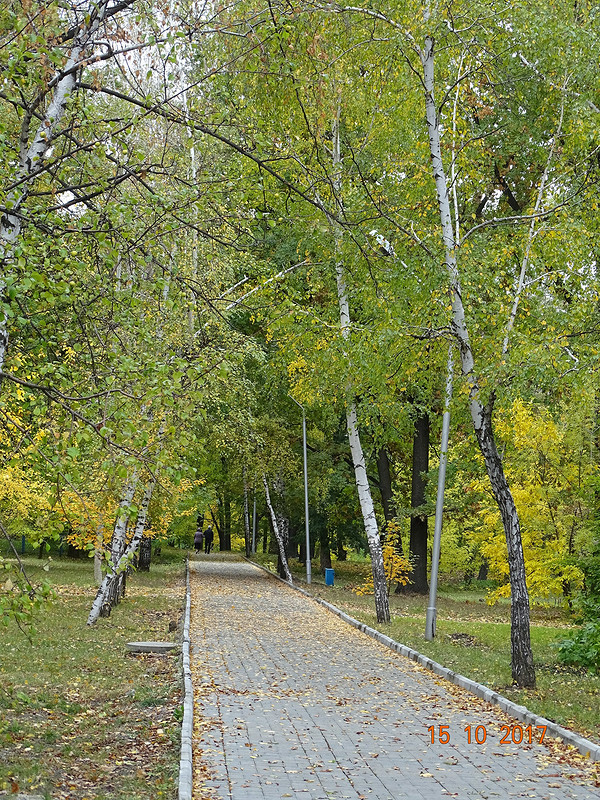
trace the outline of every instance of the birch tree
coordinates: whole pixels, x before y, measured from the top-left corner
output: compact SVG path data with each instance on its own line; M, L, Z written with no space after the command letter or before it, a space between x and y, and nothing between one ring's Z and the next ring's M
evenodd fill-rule
M293 578L288 564L286 548L286 542L284 537L284 533L280 528L280 519L274 509L269 489L267 478L264 472L262 478L265 493L266 501L269 512L274 533L277 541L280 559L287 581L293 586Z
M134 529L129 541L126 540L127 522L132 505L133 497L139 481L138 475L135 471L126 486L115 525L111 545L111 554L106 573L95 597L88 617L87 624L92 626L100 616L109 616L112 607L119 602L124 593L124 584L126 572L131 565L133 557L139 546L145 530L149 507L156 480L154 476L150 478L145 487L142 499L138 509Z
M413 35L408 19L393 19L389 14L366 8L337 7L338 13L357 14L382 23L390 30L395 30L405 57L418 79L426 121L427 145L436 197L439 236L450 299L450 331L458 346L463 377L468 388L468 406L472 424L504 526L510 572L512 613L511 640L513 680L521 686L535 686L535 677L529 630L529 605L519 517L508 483L496 442L493 426L493 416L498 387L490 386L488 378L482 379L483 364L479 363L471 336L472 323L468 318L473 301L465 298L459 256L468 250L466 240L480 230L504 224L530 223L520 268L514 288L509 312L503 321L504 332L500 344L500 375L509 355L509 342L526 276L538 219L551 212L544 200L549 171L562 123L561 101L555 102L555 126L545 167L537 175L537 191L530 214L522 212L506 219L498 218L473 224L464 234L460 231L460 187L456 171L456 148L451 154L449 171L445 159L442 141L442 110L456 87L454 111L455 121L459 87L464 84L471 92L469 80L474 64L478 65L478 46L476 36L466 47L450 16L447 20L439 7L427 4L423 8L423 29ZM441 87L437 77L435 56L440 45L438 39L444 42L446 67L453 66L458 74L449 90L447 80ZM497 179L513 210L518 203L496 167ZM490 24L499 23L497 31L511 30L498 13ZM463 51L461 57L452 61L447 52ZM485 28L485 23L474 17L474 28ZM411 53L417 56L416 64L412 59Z
M13 103L22 108L19 142L19 161L10 179L9 187L5 194L4 207L0 220L0 292L4 302L16 247L21 234L24 205L38 176L45 171L44 160L59 133L72 95L76 88L79 74L93 57L98 34L105 20L129 7L134 0L125 0L117 4L112 4L107 0L89 2L84 10L74 5L69 9L72 15L73 26L59 37L62 42L68 42L70 51L64 65L54 71L46 86L41 87L31 102L13 99ZM3 366L9 338L8 323L9 310L5 305L0 313L0 372Z
M353 389L350 385L346 413L348 436L354 469L356 485L370 553L374 591L375 609L378 622L390 622L389 602L380 536L370 487L367 474L366 462L360 439L355 401L352 395ZM342 169L340 145L340 125L341 101L339 97L332 128L333 189L340 205L342 194ZM343 338L347 341L350 336L350 311L343 264L339 259L336 263L336 280L341 329ZM339 241L342 233L332 220L336 242L336 254L339 258Z
M520 686L535 687L535 673L530 639L529 604L519 518L497 447L492 424L495 396L493 388L486 402L482 396L467 324L457 260L457 241L454 228L450 203L450 191L442 156L440 140L440 122L436 101L434 63L435 41L429 34L419 52L423 75L423 87L431 160L432 175L435 182L444 248L444 256L449 282L452 304L452 332L457 342L462 371L469 388L469 409L477 440L484 459L491 486L504 523L510 570L511 594L511 657L513 680ZM426 10L424 20L427 25L430 19L430 13Z

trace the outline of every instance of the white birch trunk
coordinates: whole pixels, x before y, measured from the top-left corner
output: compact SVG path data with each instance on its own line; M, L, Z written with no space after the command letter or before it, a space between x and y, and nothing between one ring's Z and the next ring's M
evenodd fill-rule
M76 85L77 75L77 66L82 60L85 50L93 46L94 37L105 15L108 0L102 0L98 3L90 3L86 17L88 22L84 23L74 39L69 58L64 67L55 77L61 76L57 81L47 107L40 120L33 141L29 145L29 131L33 116L27 111L23 120L20 138L20 154L19 165L12 182L19 185L7 196L5 203L6 211L0 218L0 298L5 296L7 274L15 245L21 233L21 216L19 212L30 191L34 175L51 144L65 113L69 99ZM3 312L0 316L0 372L2 371L8 345L8 317Z
M110 559L107 564L107 570L101 581L88 618L88 624L92 624L97 620L108 597L109 591L113 586L114 580L117 574L116 568L124 548L126 535L128 516L138 482L137 470L135 470L125 487L116 517L111 544Z
M98 526L96 537L96 545L94 555L94 579L97 586L99 587L102 582L102 565L104 546L104 524L102 520Z
M359 435L355 401L351 400L348 404L346 413L349 443L354 469L356 485L370 554L373 579L375 608L378 622L385 623L390 621L389 602L382 549L370 486L368 481L365 458ZM343 264L339 261L336 266L336 278L341 330L344 339L348 340L350 333L350 313L347 289L345 281ZM341 106L339 102L333 126L333 150L334 186L340 205L341 175L341 162L339 128ZM342 230L333 222L337 250Z
M193 282L196 283L198 275L198 233L195 224L192 233L192 252L191 277ZM194 133L192 129L188 127L188 132L189 136L192 140L190 151L190 175L192 186L196 186L197 175L195 147L193 140ZM189 334L193 337L196 325L195 312L195 308L196 300L194 291L190 288L190 305L188 315ZM187 93L185 93L184 97L186 120L189 115ZM194 223L197 221L194 215Z
M423 81L432 169L437 194L446 264L452 298L452 332L458 344L462 371L469 384L469 410L494 495L502 517L507 545L511 590L511 647L513 680L521 686L535 687L535 672L530 641L529 598L526 584L525 567L518 514L497 449L492 426L494 393L485 408L480 397L480 390L474 370L474 358L469 339L456 256L456 242L453 228L448 187L441 152L439 126L434 90L434 40L427 36L424 48L420 53L423 72Z
M272 504L266 475L263 472L263 482L267 504L271 517L273 528L278 545L280 556L286 576L286 578L291 585L293 585L293 579L288 564L285 543L282 537L282 534L279 528L277 517Z
M126 538L126 534L130 510L139 480L137 470L134 470L133 475L127 484L117 514L111 544L111 558L109 566L111 570L115 567L123 551Z
M522 260L520 272L513 302L507 323L502 350L502 356L507 355L509 347L510 335L514 326L522 293L525 286L525 281L530 260L531 250L537 231L536 232L537 215L542 207L543 198L552 160L554 155L556 143L561 133L564 114L564 92L563 95L559 123L550 148L544 172L541 179L531 221L524 255Z
M135 553L144 534L150 504L156 480L153 478L147 483L138 512L133 535L130 542L125 547L125 535L121 538L123 527L118 517L115 529L119 528L120 551L116 554L116 547L113 546L109 569L103 579L91 609L87 624L91 625L95 623L100 615L103 605L114 597L115 582L120 580L121 576L129 565ZM128 486L120 508L120 514L124 507L124 503L129 500L128 509L134 496L130 487L135 482L131 481ZM137 477L135 483L137 486Z
M147 483L142 501L137 516L133 536L127 548L130 553L134 553L144 534L147 521L149 508L156 482L154 478L150 478L152 479Z
M279 502L274 506L277 519L278 527L282 542L287 556L289 545L289 518L283 511L285 500L285 484L280 472L273 482L272 487Z

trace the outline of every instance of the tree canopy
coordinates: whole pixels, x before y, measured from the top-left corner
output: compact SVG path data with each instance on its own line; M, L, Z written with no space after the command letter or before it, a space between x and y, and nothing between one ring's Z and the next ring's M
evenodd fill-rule
M529 603L561 597L569 604L586 585L586 562L598 555L598 284L597 251L600 98L595 56L599 16L589 3L408 3L360 4L271 2L208 6L190 1L104 0L61 3L6 3L0 13L1 46L0 347L0 521L8 541L23 533L36 543L61 536L105 562L96 612L117 599L119 582L143 536L193 531L199 519L214 522L223 549L247 535L248 492L259 499L259 513L276 531L282 574L292 553L304 558L300 402L307 416L312 530L323 563L349 546L370 550L378 618L390 618L380 537L393 520L397 549L410 556L409 521L431 517L448 345L461 375L454 399L442 570L455 577L485 572L498 581L494 596L512 596L513 678L524 686L536 683L528 640ZM47 589L30 586L17 560L8 559L1 597L3 613L24 619ZM416 430L426 422L431 459L418 469ZM427 523L419 557L427 580Z

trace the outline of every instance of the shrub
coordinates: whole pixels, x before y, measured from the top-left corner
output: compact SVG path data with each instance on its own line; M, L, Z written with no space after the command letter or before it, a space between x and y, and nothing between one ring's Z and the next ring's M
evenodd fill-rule
M575 632L571 638L562 641L558 646L559 658L563 663L581 666L586 668L593 672L600 672L600 619L596 618L587 622ZM596 612L600 612L599 607Z

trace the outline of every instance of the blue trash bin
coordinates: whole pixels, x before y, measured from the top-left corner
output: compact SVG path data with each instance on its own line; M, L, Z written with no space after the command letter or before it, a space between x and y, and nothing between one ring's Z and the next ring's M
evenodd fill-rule
M328 586L333 586L334 584L334 569L326 568L325 571L325 585Z

